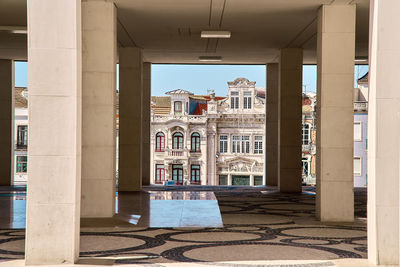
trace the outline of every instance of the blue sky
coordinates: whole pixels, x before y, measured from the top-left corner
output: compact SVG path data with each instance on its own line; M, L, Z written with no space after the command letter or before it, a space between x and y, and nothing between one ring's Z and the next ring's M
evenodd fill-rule
M190 91L196 94L207 94L207 89L215 89L216 95L223 96L227 95L227 81L233 81L235 78L244 77L252 81L256 81L256 86L261 87L265 87L266 71L265 65L183 65L161 64L152 64L152 95L157 96L161 96L168 91L180 88ZM316 92L316 65L305 65L303 68L303 90ZM15 86L27 86L27 62L15 62ZM355 66L355 86L357 77L363 76L368 70L368 66Z

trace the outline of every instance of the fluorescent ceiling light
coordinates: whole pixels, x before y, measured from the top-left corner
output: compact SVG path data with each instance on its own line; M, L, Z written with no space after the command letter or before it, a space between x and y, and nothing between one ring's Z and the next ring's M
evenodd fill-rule
M218 62L222 61L222 57L220 56L199 56L199 61L204 62Z
M27 28L22 26L0 26L0 31L12 33L17 34L27 34Z
M358 62L368 62L368 58L355 58L355 60L353 61Z
M231 32L229 31L202 31L201 34L201 38L230 38L231 36Z

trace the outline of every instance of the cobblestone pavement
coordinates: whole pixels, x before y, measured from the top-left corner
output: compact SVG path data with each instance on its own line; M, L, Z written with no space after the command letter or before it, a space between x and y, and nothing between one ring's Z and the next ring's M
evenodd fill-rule
M283 260L328 260L327 262L300 264L291 266L333 266L332 260L343 258L367 258L366 207L366 190L359 189L355 191L355 207L356 223L343 224L323 224L315 219L315 196L313 187L304 188L303 194L280 194L273 189L261 188L236 188L223 190L219 189L212 190L218 200L224 226L220 228L149 228L130 225L106 226L100 224L96 227L88 227L84 225L81 229L81 257L95 257L101 259L108 259L120 264L158 264L178 262L195 263L210 263L234 261ZM24 255L24 229L2 229L0 233L0 260L21 259ZM156 188L156 190L175 190L170 188ZM227 263L219 263L218 266L232 266ZM238 263L234 266L250 266ZM200 188L196 190L209 190L210 188Z

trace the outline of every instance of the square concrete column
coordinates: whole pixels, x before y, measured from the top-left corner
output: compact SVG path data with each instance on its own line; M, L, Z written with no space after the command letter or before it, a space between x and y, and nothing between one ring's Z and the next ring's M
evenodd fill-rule
M142 185L150 185L150 158L151 154L150 145L150 114L151 110L150 106L151 100L151 63L145 62L143 65L143 79L142 102L142 148L141 152L142 154L141 158L142 162L141 164L142 168L141 167L142 175Z
M14 136L13 132L14 118L14 79L14 72L13 61L0 59L0 186L10 186L13 174L13 158Z
M400 20L398 13L400 9L400 2L396 0L375 0L370 3L370 16L369 93L368 136L368 258L373 264L382 265L399 265L399 198L400 122L400 92L398 84L400 65L400 33L398 27Z
M82 43L83 47L82 54L82 127L82 204L81 217L112 217L115 212L115 198L116 132L115 128L116 120L115 102L116 92L116 50L117 46L116 39L116 8L112 2L104 0L82 1Z
M267 85L266 112L266 127L265 138L266 142L265 163L266 161L265 167L266 185L273 186L277 186L279 174L278 167L278 116L279 77L279 63L271 63L266 65L267 76L266 74Z
M317 162L316 168L317 176L317 200L316 205L317 217L322 221L354 221L353 166L353 101L354 79L355 39L355 19L356 9L355 5L323 5L318 12L318 43L317 50L318 54L317 79Z
M28 2L28 52L29 124L28 147L29 169L29 176L27 190L27 198L25 259L27 265L44 265L72 263L77 261L79 253L80 212L81 186L81 0L61 0L55 1L37 0Z
M279 68L279 76L278 112L278 144L279 146L278 161L279 174L278 185L281 192L290 193L297 193L302 191L302 177L301 173L302 155L302 147L301 143L302 129L302 80L303 52L301 48L286 48L281 50Z
M142 126L143 122L142 115L142 96L143 72L142 53L140 48L133 47L119 48L119 51L119 103L119 183L118 187L119 191L140 191L142 183L142 144Z

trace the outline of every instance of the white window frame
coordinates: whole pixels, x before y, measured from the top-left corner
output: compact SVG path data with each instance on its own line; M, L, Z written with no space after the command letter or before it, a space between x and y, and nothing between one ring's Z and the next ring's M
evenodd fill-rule
M311 171L311 157L302 157L302 175L306 176L306 177L310 175ZM304 173L304 163L307 163L307 173Z
M241 136L234 135L236 136L232 136L232 153L240 153L241 146L240 142L241 144Z
M311 124L309 123L303 123L302 126L302 145L309 145L311 142ZM308 138L305 138L306 135L305 132L308 131L307 136L308 134ZM306 129L307 128L309 129Z
M363 135L363 129L362 125L363 126L361 121L354 121L353 125L354 129L353 127L354 133L354 141L362 141ZM358 139L355 134L356 125L359 125L360 129L360 136Z
M220 135L219 138L219 153L227 153L228 151L228 144L229 140L228 135Z
M252 107L252 95L251 91L244 91L243 94L243 109L251 109Z
M263 154L263 136L254 136L254 154Z
M358 156L354 156L353 159L353 174L356 176L362 176L362 157ZM359 170L361 171L357 172L356 173L355 162L356 159L359 159L359 163L360 161L359 166L360 167Z
M239 104L239 98L240 100L239 92L237 91L231 91L230 93L230 97L231 109L239 109L240 105Z
M250 153L250 136L248 135L244 136L241 136L241 153L248 154Z

